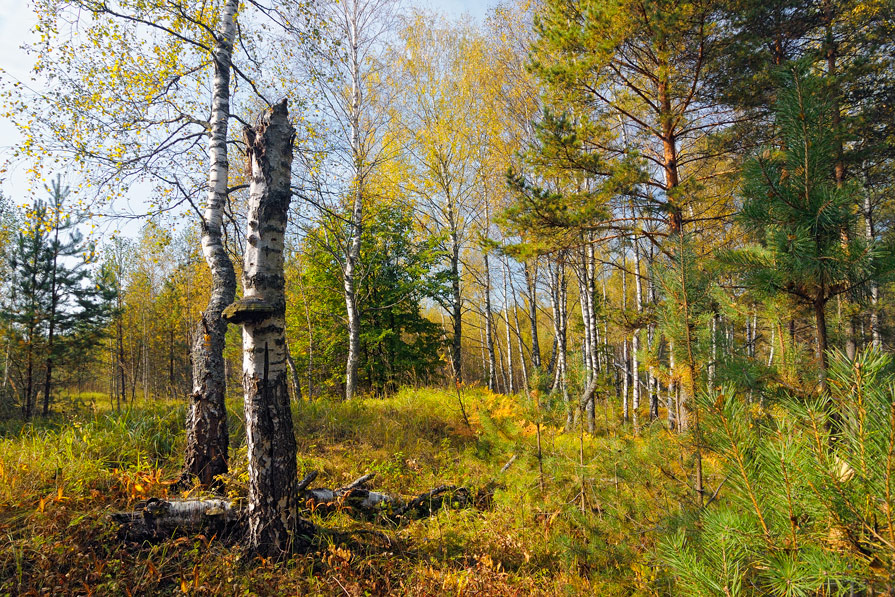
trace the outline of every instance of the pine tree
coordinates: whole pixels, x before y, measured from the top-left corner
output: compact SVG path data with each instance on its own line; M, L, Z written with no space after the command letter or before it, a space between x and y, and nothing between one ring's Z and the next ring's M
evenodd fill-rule
M35 386L35 367L43 341L43 332L45 325L47 306L49 302L49 273L46 266L48 236L45 223L47 216L47 205L39 200L32 209L24 226L17 232L12 245L7 251L6 258L10 272L10 293L6 296L2 309L2 318L10 327L24 353L24 380L20 398L23 417L30 420L34 410Z
M828 333L826 319L826 304L837 295L858 295L888 266L879 249L856 233L857 218L852 206L855 186L837 182L835 173L837 137L833 126L828 91L822 80L808 73L803 65L796 64L785 71L775 110L775 117L783 149L766 149L749 160L744 167L742 222L758 243L731 254L732 261L741 267L747 285L756 291L768 294L784 293L811 310L815 321L815 355L819 369L818 379L822 388L826 388Z
M78 219L70 214L65 202L70 190L62 187L59 177L46 189L50 195L49 201L39 200L27 214L26 223L19 231L7 255L12 290L0 315L19 334L25 353L25 380L22 399L23 416L30 418L35 411L39 368L43 364L43 415L48 416L53 386L54 366L74 348L71 340L79 336L93 337L106 323L108 310L100 298L110 290L101 285L87 283L90 272L87 266L94 250L77 229Z

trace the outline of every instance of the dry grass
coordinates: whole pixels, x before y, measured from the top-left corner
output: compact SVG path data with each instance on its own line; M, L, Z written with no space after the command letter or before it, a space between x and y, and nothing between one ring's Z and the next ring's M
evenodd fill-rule
M650 558L658 527L686 505L687 448L658 427L638 439L607 418L596 438L564 433L556 425L562 413L548 413L543 425L545 492L539 490L532 409L517 397L496 396L480 389L465 389L463 396L472 427L465 426L454 392L406 389L391 399L305 403L294 407L300 471L321 470L317 485L338 486L365 472L376 472L375 488L408 496L444 483L480 488L492 481L499 484L490 510L451 510L397 529L360 523L341 515L314 522L336 531L377 528L389 536L387 541L360 534L354 541L322 545L320 551L280 563L244 560L237 546L225 546L212 537L181 537L156 545L122 545L106 515L151 496L165 495L178 471L183 440L183 405L171 403L139 404L120 414L97 402L74 403L66 415L26 426L8 421L0 431L0 594L145 595L155 594L466 595L658 594L670 587ZM232 470L225 487L233 495L244 493L245 452L240 403L231 403ZM514 453L518 458L504 475L499 471ZM659 470L659 464L679 479L675 481ZM580 495L583 475L585 491L583 510ZM585 456L583 468L579 460L582 440Z

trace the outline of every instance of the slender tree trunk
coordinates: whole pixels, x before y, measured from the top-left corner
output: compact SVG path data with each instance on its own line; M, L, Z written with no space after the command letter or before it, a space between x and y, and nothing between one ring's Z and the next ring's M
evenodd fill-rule
M557 265L558 297L559 303L560 330L558 352L558 366L560 375L559 379L564 402L567 410L567 419L566 424L567 428L571 428L574 414L568 390L567 359L568 318L567 283L564 261L560 261Z
M870 327L872 346L877 349L881 348L880 322L879 319L879 286L878 282L875 278L870 280ZM875 240L875 231L874 226L872 204L869 190L865 188L863 199L863 212L865 227L865 238L868 245L871 245Z
M526 398L530 396L528 373L526 362L525 348L521 334L521 329L519 319L519 308L515 285L513 283L511 276L509 281L513 302L513 316L515 327L515 333L518 344L519 361L521 366L521 379Z
M579 290L583 332L582 350L585 370L585 387L590 387L597 374L596 332L594 312L594 296L592 278L593 277L591 259L593 248L591 244L581 251L581 259L578 269ZM583 414L590 433L594 433L595 427L595 392L585 392L586 402L582 404Z
M176 393L175 378L174 369L175 371L174 358L174 351L175 333L173 325L169 330L169 352L168 356L169 366L168 378L169 388L169 397L173 397Z
M499 377L500 381L499 388L502 393L508 393L509 384L508 381L503 348L499 341L495 342L496 350L496 359L498 366ZM495 333L499 333L499 330L495 330Z
M827 356L828 338L825 309L826 303L822 292L816 298L814 302L814 309L816 329L816 333L815 354L819 368L818 377L819 384L822 391L826 391L828 388L827 380L828 362Z
M711 337L711 348L710 361L707 367L707 381L710 388L714 386L715 370L718 353L717 347L718 339L718 322L719 318L718 314L713 312L712 314L710 331Z
M7 388L9 385L9 375L10 353L11 339L7 335L6 342L4 365L4 372L2 384L2 391L5 397Z
M146 400L150 398L149 353L149 340L147 332L146 314L144 308L142 315L143 332L142 355L142 362L143 394L143 399Z
M623 387L623 421L630 421L630 414L628 398L630 382L632 377L631 372L631 367L627 336L623 337L623 364L624 368ZM627 264L625 243L623 237L622 242L622 266L621 270L622 284L622 310L627 312L627 297L628 293L627 286Z
M308 303L304 289L303 278L303 273L298 274L298 283L306 318L306 325L308 337L307 357L308 363L306 375L308 384L307 389L308 397L309 401L314 399L313 374L314 339L313 334L313 326Z
M648 384L650 395L650 421L659 419L659 402L660 384L653 364L650 364L648 371ZM656 287L653 277L654 257L653 246L651 244L648 256L647 297L651 306L653 307L657 304ZM647 349L651 354L658 353L655 322L651 321L648 325L647 330Z
M285 355L289 371L293 394L295 401L300 402L303 400L301 387L300 386L300 376L294 361L291 355L291 352L287 341L285 349Z
M462 299L460 281L460 244L458 235L452 224L450 265L452 293L452 317L453 329L451 358L452 362L452 372L456 383L462 383L463 379L462 372ZM453 216L449 219L453 220Z
M493 336L493 312L491 300L491 282L489 256L486 251L483 257L485 280L485 330L486 344L488 356L488 389L493 392L497 391L496 366L495 350Z
M284 238L291 195L290 190L292 154L295 130L289 122L286 99L263 113L253 128L246 127L244 133L251 179L243 279L244 298L227 309L228 320L243 325L243 378L249 482L248 499L248 543L251 550L263 556L278 557L305 546L311 529L298 515L299 498L297 489L296 448L288 390L285 327L285 285L283 263Z
M121 311L121 303L119 297L119 315L117 321L117 356L119 385L118 390L118 402L120 411L120 404L127 401L127 393L125 364L123 324L123 315Z
M551 366L553 377L553 382L551 386L551 392L561 389L561 363L564 359L564 355L562 349L562 320L560 303L561 299L559 287L560 283L560 278L558 270L558 264L552 265L548 263L550 278L551 306L554 332L553 352L551 358Z
M56 206L54 218L54 231L53 252L50 273L50 309L48 315L47 357L45 364L45 372L43 404L43 416L47 417L49 412L54 360L55 334L58 306L57 285L60 214L60 204Z
M669 372L666 404L667 408L667 418L669 429L673 430L677 428L678 423L677 410L678 410L677 403L676 378L674 348L673 342L669 342Z
M207 204L202 219L201 242L203 254L210 269L212 278L212 290L209 302L197 328L192 353L192 367L193 385L187 418L187 443L182 480L188 483L195 477L203 486L211 486L216 476L227 473L229 439L225 401L226 393L226 380L223 354L227 323L221 316L222 310L234 301L236 289L236 279L233 265L222 242L222 217L227 195L229 166L227 156L227 136L230 111L229 91L232 49L236 33L235 17L239 4L238 0L227 0L223 7L213 55L214 72L209 147L210 161Z
M346 9L351 77L351 102L349 108L349 116L351 135L350 139L353 162L353 201L348 248L344 268L344 290L347 312L349 344L346 368L346 399L351 400L356 393L360 350L360 325L356 291L357 268L359 264L362 230L364 179L364 156L360 128L362 93L362 85L360 77L357 0L353 0Z
M640 341L640 323L638 321L632 333L632 417L635 434L639 432L640 388L641 390L639 365ZM635 306L638 318L642 315L643 295L642 277L640 273L641 265L639 241L635 234L634 241L634 260Z
M30 420L33 413L33 403L32 399L33 389L33 354L34 332L34 325L29 327L27 346L26 365L26 374L25 393L23 397L23 415L26 420Z
M538 270L537 263L537 259L534 259L531 266L527 262L523 263L523 268L528 294L528 303L532 342L531 354L532 366L537 369L541 368L541 359L539 342L537 310L537 274Z
M503 308L503 316L505 325L506 350L506 362L507 368L508 390L510 394L515 393L515 382L511 330L509 311L509 301L508 284L509 268L505 257L503 263L503 287L504 293Z
M486 343L483 329L480 325L479 329L480 339L481 367L481 378L487 382L488 368L488 364L485 347ZM490 391L490 386L488 386ZM484 320L484 314L483 317Z
M586 253L583 248L579 254L579 260L575 267L579 290L579 302L582 321L582 357L584 368L585 378L584 382L586 387L589 385L594 373L590 321L590 301L588 300L589 286L587 271L587 262Z
M775 343L775 336L776 328L773 324L771 327L771 336L769 345L770 345L768 360L767 366L770 367L772 366L774 361Z

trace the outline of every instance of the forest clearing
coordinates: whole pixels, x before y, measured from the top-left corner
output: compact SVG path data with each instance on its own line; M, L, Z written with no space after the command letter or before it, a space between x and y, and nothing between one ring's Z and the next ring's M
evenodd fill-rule
M519 0L492 4L455 0L425 6L412 0L34 0L26 5L0 0L0 104L0 234L0 595L523 595L866 596L895 594L895 233L895 4L889 0Z

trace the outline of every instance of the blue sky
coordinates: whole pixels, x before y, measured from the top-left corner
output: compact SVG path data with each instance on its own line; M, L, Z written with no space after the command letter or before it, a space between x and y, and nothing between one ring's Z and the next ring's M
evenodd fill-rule
M31 30L35 21L31 11L31 2L24 0L0 0L0 67L5 73L23 81L27 81L33 61L20 47L31 40ZM441 11L451 16L457 16L466 13L481 21L496 0L406 0L409 4ZM28 183L24 174L25 166L19 165L8 172L0 174L0 191L9 196L18 204L29 199ZM17 131L4 118L0 117L0 163L4 162L8 156L11 148L18 140ZM43 189L36 189L40 194Z

